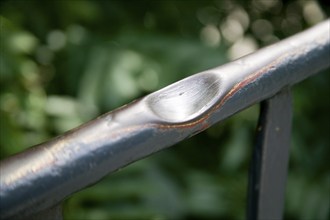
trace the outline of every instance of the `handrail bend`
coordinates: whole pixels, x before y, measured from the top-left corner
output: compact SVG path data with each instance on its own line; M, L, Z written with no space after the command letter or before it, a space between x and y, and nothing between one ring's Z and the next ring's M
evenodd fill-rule
M106 175L120 168L181 141L250 106L272 96L284 88L289 87L322 70L330 67L330 21L327 20L301 33L244 57L219 67L202 72L189 77L97 118L52 140L33 147L23 152L1 161L0 166L0 201L1 219L15 218L15 216L27 216L54 206L73 193L93 184Z

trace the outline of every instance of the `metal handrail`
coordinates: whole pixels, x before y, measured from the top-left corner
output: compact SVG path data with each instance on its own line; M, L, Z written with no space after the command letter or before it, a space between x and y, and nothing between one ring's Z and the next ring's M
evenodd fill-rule
M54 139L31 148L0 162L0 215L1 219L29 216L55 206L70 195L98 181L104 176L151 154L173 145L202 131L214 124L254 104L272 97L284 88L290 87L306 78L323 70L330 67L330 20L327 20L301 33L225 65L196 74L173 84L120 108L99 117Z

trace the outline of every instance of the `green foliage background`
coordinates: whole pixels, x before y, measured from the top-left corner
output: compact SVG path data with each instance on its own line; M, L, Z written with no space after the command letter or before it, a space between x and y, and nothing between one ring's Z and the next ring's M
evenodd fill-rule
M303 1L184 0L178 1L145 0L127 1L49 1L9 0L0 2L0 35L0 151L3 158L60 134L97 116L194 73L223 64L231 59L244 48L257 49L289 36L317 23L329 16L329 6L325 2ZM120 171L105 178L97 184L74 195L64 203L64 219L155 219L245 219L247 180L254 132L258 115L258 105L252 107L194 137L155 155L133 164ZM294 118L292 143L285 209L285 219L329 219L330 178L328 161L330 153L329 138L329 113L330 75L328 70L294 87ZM242 27L235 30L231 27Z

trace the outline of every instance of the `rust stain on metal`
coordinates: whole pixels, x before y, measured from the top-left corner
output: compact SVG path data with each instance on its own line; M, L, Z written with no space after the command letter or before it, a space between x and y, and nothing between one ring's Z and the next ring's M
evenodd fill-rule
M306 47L302 48L297 48L294 52L282 55L268 65L264 67L260 70L250 75L249 75L241 81L235 84L229 92L215 105L202 117L194 121L188 122L189 123L171 124L158 124L157 127L160 128L166 129L173 128L182 128L193 127L208 119L212 113L223 106L224 103L241 89L255 80L265 74L270 70L276 68L276 65L280 63L287 58L287 57L296 55L302 53L302 52L305 48Z
M229 92L220 100L218 104L217 104L213 107L211 109L206 115L202 117L197 120L187 123L179 124L169 124L167 125L161 124L156 127L163 128L178 128L193 127L209 118L211 114L222 106L225 102L242 88L256 79L267 72L270 69L274 68L274 63L278 62L274 62L270 64L270 65L255 73L250 75L241 81L235 84Z

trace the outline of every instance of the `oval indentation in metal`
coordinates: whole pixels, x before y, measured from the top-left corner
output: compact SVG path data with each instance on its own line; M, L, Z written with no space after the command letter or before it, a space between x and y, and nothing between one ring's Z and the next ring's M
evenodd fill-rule
M201 115L209 109L216 101L219 95L220 91L220 79L210 73L195 76L178 82L161 90L160 91L150 95L147 99L146 102L148 106L155 115L168 122L177 122L175 123L184 122L193 119Z

